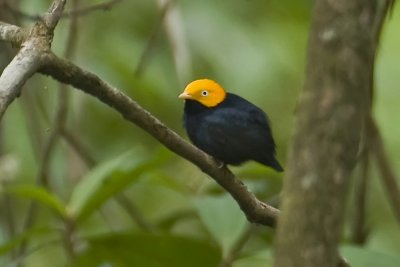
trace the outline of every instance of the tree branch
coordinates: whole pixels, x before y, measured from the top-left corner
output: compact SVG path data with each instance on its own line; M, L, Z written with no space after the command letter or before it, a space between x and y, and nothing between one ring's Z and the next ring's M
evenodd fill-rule
M52 4L48 11L43 17L44 22L50 32L53 32L56 26L62 15L66 1L67 0L55 0Z
M279 210L268 205L257 199L237 177L228 169L224 167L220 168L218 164L213 158L181 138L178 134L174 132L130 98L115 88L111 86L94 74L81 68L66 60L57 57L47 49L40 50L40 46L38 46L38 53L41 57L42 63L38 71L43 74L48 75L61 82L72 85L76 88L96 97L101 101L120 113L124 118L140 127L147 132L172 151L195 164L204 172L209 175L228 192L231 194L247 217L249 221L270 226L275 226L276 220L279 214ZM5 110L8 107L3 107L3 114Z
M21 92L21 88L30 77L39 69L41 62L41 51L36 49L37 45L35 40L27 40L22 48L10 63L3 71L2 75L0 77L0 120L9 105Z
M61 82L70 84L75 87L89 94L94 96L120 113L124 118L140 127L154 137L167 148L198 166L201 170L209 175L232 195L246 215L249 221L266 225L273 226L280 211L258 200L247 188L247 187L226 168L220 168L218 163L210 156L184 140L176 133L170 129L138 104L120 91L111 86L94 74L80 68L69 61L59 58L51 53L47 53L44 66L38 71L46 75L49 75Z
M54 29L61 15L66 0L55 0L51 7L44 17L44 24L41 22L36 23L29 34L26 39L22 37L24 31L14 28L17 26L11 27L11 28L3 23L0 26L0 33L4 28L18 33L16 37L10 37L10 33L0 36L5 39L8 38L15 42L18 40L26 40L22 43L22 47L18 53L11 62L4 70L0 78L0 119L1 119L6 109L20 93L22 87L25 83L40 67L43 62L42 59L43 52L49 50Z
M2 22L0 22L0 40L4 40L9 41L13 44L18 45L20 45L24 40L27 36L27 32L23 29L17 26L12 25Z
M247 244L252 235L254 231L254 229L253 225L248 225L247 228L240 236L232 246L229 250L227 254L222 258L220 263L219 263L218 267L231 267L233 263L240 255L240 253L245 245Z

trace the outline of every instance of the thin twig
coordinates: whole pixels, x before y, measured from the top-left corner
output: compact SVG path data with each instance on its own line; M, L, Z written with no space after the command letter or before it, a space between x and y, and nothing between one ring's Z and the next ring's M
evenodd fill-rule
M38 21L42 18L41 17L40 15L30 15L23 12L13 7L15 6L19 6L15 4L15 2L14 0L12 6L9 1L11 0L4 0L1 4L1 8L4 10L6 10L16 18L21 18L30 20L34 21Z
M375 80L374 73L375 63L371 67L369 75L370 82L368 83L369 89L369 95L368 112L366 116L366 126L363 153L361 157L361 173L359 182L356 187L355 206L353 213L352 235L351 238L354 243L359 244L364 244L366 240L368 233L365 226L365 210L369 168L369 163L370 151L374 149L374 143L376 136L370 136L377 132L376 124L373 121L371 116L374 93ZM388 0L386 1L379 1L377 5L377 11L375 17L372 18L371 26L371 37L375 40L379 40L382 32L384 21L385 23L385 17L390 17L394 4L395 0ZM379 42L373 42L374 47L372 48L374 60L375 62L375 59ZM372 120L372 125L370 125Z
M121 0L111 0L106 2L97 4L83 8L79 9L74 9L70 11L65 12L62 17L65 18L80 16L83 16L95 11L108 11L115 5L123 1Z
M368 231L366 230L365 221L366 204L367 192L369 175L369 156L368 147L366 145L362 155L361 164L361 172L358 178L358 180L355 186L355 192L354 205L352 209L352 214L351 237L351 241L355 244L359 245L363 245L366 241L368 235Z
M73 133L64 128L61 133L66 142L68 143L70 147L72 147L75 152L79 155L81 159L85 162L86 166L90 167L95 165L96 164L96 160L94 158L88 151L84 146L79 139L74 136Z
M68 19L73 17L84 16L90 13L97 11L106 11L110 10L113 6L124 0L109 0L111 1L106 1L106 2L93 5L79 9L73 9L69 11L65 11L61 16L61 19ZM15 8L8 3L6 3L2 5L15 15L19 17L34 21L37 21L41 19L41 15L33 15L25 13Z
M37 70L41 65L43 63L42 58L43 51L49 50L54 30L60 18L65 4L65 0L55 0L52 4L48 11L43 17L43 23L39 22L35 24L28 36L21 49L4 71L0 78L0 118L1 118L8 106L20 93L23 85ZM33 224L35 220L37 209L37 204L31 201L23 227L24 230L29 229ZM40 178L38 179L38 183L47 187L48 183L47 176L40 171ZM21 244L17 253L17 258L25 252L28 240L24 240Z
M20 99L19 103L24 114L24 118L26 126L25 126L29 135L30 139L30 143L34 155L34 159L38 165L40 160L42 151L42 146L44 141L43 134L43 130L47 126L46 121L41 120L41 116L40 111L38 108L40 106L41 102L37 93L32 90L24 90L24 96Z
M62 136L63 130L66 126L67 117L69 105L70 93L67 85L60 83L58 91L58 102L56 114L53 124L56 128L53 133L54 135L58 137ZM69 218L65 218L64 223L64 246L67 253L69 257L68 258L69 263L72 263L76 255L75 248L74 240L75 222ZM78 16L73 16L70 22L64 55L64 57L69 59L72 58L76 50L78 37ZM72 0L72 6L73 10L77 10L79 5L80 0Z
M27 213L22 226L23 232L24 232L31 228L33 224L37 213L37 209L38 209L37 203L33 202L31 202L27 211ZM16 259L21 258L23 254L25 254L28 243L27 239L26 241L25 239L19 246L19 247L16 253ZM22 265L17 265L18 267Z
M115 195L115 199L120 206L124 208L124 209L138 226L143 230L149 232L153 232L155 231L155 227L146 220L145 220L143 215L133 202L122 192L116 196Z
M135 69L134 74L136 76L140 76L143 72L148 62L152 51L161 32L161 30L164 20L169 9L171 4L171 2L167 1L160 9L160 15L158 16L158 20L154 27L148 40L144 50L141 54L139 61Z
M254 227L253 225L248 225L247 228L241 235L238 239L232 246L228 252L223 258L219 265L219 267L231 267L233 262L238 258L243 248L251 237L253 233Z
M379 171L381 172L381 176L383 184L386 190L388 199L391 205L395 217L400 224L400 191L397 178L395 173L392 167L389 162L389 159L385 150L382 138L379 130L377 127L375 122L371 116L369 125L369 129L371 136L371 145L372 153L378 165Z
M57 238L58 239L53 239L46 241L43 243L38 244L27 250L22 254L15 258L4 267L26 266L23 264L23 260L27 257L40 250L46 247L51 246L55 246L61 243L61 240Z
M58 101L56 113L52 123L53 127L48 138L47 139L43 149L42 159L40 163L38 176L39 178L39 184L41 184L48 188L49 184L48 177L50 165L50 160L55 146L60 135L61 131L65 126L67 118L69 98L69 92L67 89L65 84L60 84L58 92ZM68 34L66 47L64 55L67 59L71 58L76 46L75 44L77 39L77 19L76 17L71 20ZM59 2L58 5L52 4L56 6L49 8L52 10L56 10L57 22L60 17L62 12L62 8L60 9L61 2ZM73 0L73 7L75 7L77 0ZM54 23L53 21L48 23Z

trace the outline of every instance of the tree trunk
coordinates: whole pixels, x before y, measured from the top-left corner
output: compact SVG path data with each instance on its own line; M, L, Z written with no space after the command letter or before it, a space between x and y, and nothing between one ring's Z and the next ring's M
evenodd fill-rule
M370 109L373 67L378 36L389 2L372 0L317 0L315 6L308 48L308 65L306 71L306 78L302 94L299 100L293 142L290 150L283 192L282 213L279 219L275 250L275 267L329 267L338 266L339 262L338 244L340 239L346 198L351 172L357 160L359 153L366 117Z

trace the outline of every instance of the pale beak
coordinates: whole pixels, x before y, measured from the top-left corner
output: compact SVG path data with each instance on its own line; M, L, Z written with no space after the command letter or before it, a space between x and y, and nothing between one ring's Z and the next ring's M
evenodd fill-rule
M178 97L178 98L183 99L191 99L192 97L193 96L185 92L181 93Z

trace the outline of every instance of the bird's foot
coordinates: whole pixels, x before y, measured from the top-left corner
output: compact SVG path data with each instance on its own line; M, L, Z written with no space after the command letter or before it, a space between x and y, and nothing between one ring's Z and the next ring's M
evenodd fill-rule
M221 169L227 165L223 162L215 159L216 163L218 164L217 168Z

